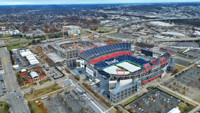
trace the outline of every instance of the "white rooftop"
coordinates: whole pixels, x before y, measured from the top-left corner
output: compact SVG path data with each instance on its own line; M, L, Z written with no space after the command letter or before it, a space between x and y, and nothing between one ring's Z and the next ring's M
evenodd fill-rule
M149 24L156 26L169 27L171 27L175 25L171 24L159 21L151 21L153 22L149 22Z
M174 108L167 113L181 113L181 112L177 106L176 108Z
M39 77L39 75L35 72L34 71L30 73L31 77L34 78Z
M171 35L180 37L184 37L185 35L185 34L177 32L163 32L160 34L165 35Z
M26 70L27 69L22 69L21 72L25 72Z
M31 65L39 64L39 62L34 55L29 49L25 49L27 50L20 50L20 54L22 57L26 57L26 58L29 62Z

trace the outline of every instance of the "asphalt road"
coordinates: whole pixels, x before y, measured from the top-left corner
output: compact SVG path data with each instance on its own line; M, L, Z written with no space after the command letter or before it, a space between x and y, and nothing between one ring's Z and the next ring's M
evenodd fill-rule
M5 48L1 48L0 51L2 58L2 63L4 71L5 72L4 77L5 84L7 91L7 95L2 99L5 101L7 101L10 106L11 110L12 113L30 113L30 112L27 106L23 97L23 94L22 94L19 86L16 79L15 74L12 68L12 65L10 59L10 55L7 49L7 48L3 47Z

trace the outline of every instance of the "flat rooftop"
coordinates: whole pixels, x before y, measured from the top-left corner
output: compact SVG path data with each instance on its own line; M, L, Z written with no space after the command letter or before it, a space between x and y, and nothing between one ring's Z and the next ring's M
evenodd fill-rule
M47 55L54 63L63 62L65 60L59 56L55 53L51 52L53 53L47 53Z

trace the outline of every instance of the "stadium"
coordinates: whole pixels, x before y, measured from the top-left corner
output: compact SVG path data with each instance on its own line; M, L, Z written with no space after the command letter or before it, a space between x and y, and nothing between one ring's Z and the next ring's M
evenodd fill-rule
M111 102L117 102L139 90L141 85L146 83L159 77L163 77L167 72L167 70L171 70L173 69L174 61L173 59L170 51L162 55L158 58L150 58L153 60L148 61L143 58L138 58L134 56L133 57L133 53L132 48L130 43L115 43L117 44L113 44L97 47L83 51L79 54L79 57L83 60L83 64L86 71L88 75L92 78L104 77L104 78L108 79L109 85L108 94Z

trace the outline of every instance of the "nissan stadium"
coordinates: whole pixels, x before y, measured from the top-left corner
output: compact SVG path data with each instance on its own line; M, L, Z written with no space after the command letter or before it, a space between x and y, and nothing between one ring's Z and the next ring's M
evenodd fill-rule
M97 78L102 77L106 78L108 81L109 87L108 85L108 90L107 94L111 102L117 102L126 97L140 90L141 85L151 81L157 78L162 78L167 72L168 71L173 69L174 61L174 59L173 59L170 51L156 58L151 57L149 61L148 61L144 58L140 57L140 58L133 55L134 51L132 50L131 43L115 43L117 44L113 44L102 46L97 47L80 52L79 56L82 61L83 61L83 67L86 71L88 76L89 77L94 80Z

